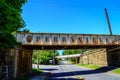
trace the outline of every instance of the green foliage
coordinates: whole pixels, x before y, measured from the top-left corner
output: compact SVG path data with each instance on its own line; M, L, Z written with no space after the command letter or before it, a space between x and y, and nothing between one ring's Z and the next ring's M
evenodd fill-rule
M92 64L77 64L75 65L81 66L92 69L96 69L100 68L100 66ZM120 74L120 68L116 68L116 69L109 71L116 74Z
M1 9L0 14L0 30L4 33L11 33L18 30L20 28L24 26L25 24L21 16L22 10L21 8L24 3L25 5L26 0L0 0L0 11Z
M14 48L16 44L17 45L18 44L15 38L12 34L4 33L5 34L0 34L0 46L4 48Z
M33 68L32 71L34 73L38 73L38 74L42 73L42 70L41 69Z
M42 64L49 64L49 60L53 59L53 57L58 55L58 52L53 50L34 50L32 58L32 62L36 64L38 61L39 59L39 63ZM37 59L38 59L38 60L37 61Z
M82 66L83 66L87 68L94 69L100 68L100 66L92 64L77 64L75 65Z
M17 43L15 39L15 38L11 33L15 32L19 29L24 27L25 25L25 24L21 16L22 10L21 8L24 3L25 5L26 0L0 0L0 47L11 48L15 47L15 46Z
M31 31L28 29L24 29L22 30L20 29L16 32L19 33L29 33Z
M114 73L119 74L120 74L120 68L118 68L111 71Z
M48 52L43 52L45 53L41 53L40 60L40 64L48 64L50 59L52 59L52 55Z

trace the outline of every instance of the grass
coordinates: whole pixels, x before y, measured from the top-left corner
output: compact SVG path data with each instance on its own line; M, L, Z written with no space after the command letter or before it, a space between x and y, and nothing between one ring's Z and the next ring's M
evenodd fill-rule
M92 64L77 64L75 65L81 66L92 69L96 69L101 68L100 66ZM109 71L116 74L120 74L120 68L116 68L116 69Z
M42 73L42 70L41 69L33 68L32 70L32 74L24 76L25 77L19 78L14 79L16 80L29 80L33 77L38 75Z
M41 69L33 68L32 71L33 73L37 73L38 74L42 73L42 70Z
M120 68L118 68L111 71L114 73L119 74L120 74Z
M82 66L83 66L87 68L94 69L100 68L100 66L92 64L77 64L75 65Z

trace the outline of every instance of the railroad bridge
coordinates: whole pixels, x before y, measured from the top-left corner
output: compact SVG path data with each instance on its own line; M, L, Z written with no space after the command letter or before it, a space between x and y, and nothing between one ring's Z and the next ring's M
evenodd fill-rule
M119 46L120 45L120 41L118 40L120 37L120 35L115 35L111 36L109 35L105 35L89 34L68 34L60 33L62 34L56 33L17 33L15 36L18 42L21 42L23 47L30 49L79 49L85 47L92 48L96 47L94 48L101 47L115 46Z
M107 64L105 65L113 65L114 62L116 62L116 60L112 60L116 57L113 53L114 53L119 50L120 42L119 40L120 36L120 35L110 35L94 34L73 34L57 33L17 33L13 35L16 37L17 41L21 43L21 46L19 46L14 50L15 56L16 54L15 61L15 73L14 71L15 76L23 76L23 75L31 73L32 67L32 50L38 49L39 50L55 50L72 49L81 49L85 48L90 49L95 49L104 48L106 49L107 61L106 60ZM117 58L118 66L120 66L120 59ZM112 57L113 55L114 57L114 58Z

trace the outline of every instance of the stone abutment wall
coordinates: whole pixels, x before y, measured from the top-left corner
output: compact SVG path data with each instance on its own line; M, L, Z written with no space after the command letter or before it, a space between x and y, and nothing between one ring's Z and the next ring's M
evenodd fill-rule
M107 62L107 53L105 48L100 48L102 49L92 49L88 51L83 54L82 55L80 58L79 62L82 64L93 64L103 66L107 66L108 65Z
M82 56L80 56L80 58L79 63L82 64L93 64L101 66L113 66L120 67L120 47L119 46L115 47L111 46L112 47L104 48L96 49L92 49L82 54Z

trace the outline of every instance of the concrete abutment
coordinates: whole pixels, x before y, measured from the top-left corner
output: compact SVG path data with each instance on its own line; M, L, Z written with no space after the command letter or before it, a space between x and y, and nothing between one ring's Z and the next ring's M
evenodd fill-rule
M22 76L30 74L32 71L32 55L33 51L32 50L28 50L21 48L17 48L19 49L10 49L9 52L8 50L6 54L8 55L6 55L8 70L8 75L7 73L8 77L8 80L12 80L14 78L21 78Z
M17 62L18 60L17 65L17 75L15 76L19 77L23 77L22 76L30 74L32 71L32 51L23 49L21 49L20 51L19 49L18 55Z

